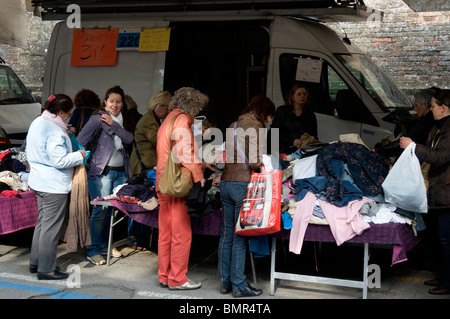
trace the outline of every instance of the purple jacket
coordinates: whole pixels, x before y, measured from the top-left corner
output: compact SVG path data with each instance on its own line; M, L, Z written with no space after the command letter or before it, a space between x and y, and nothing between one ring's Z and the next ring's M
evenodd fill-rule
M89 179L95 179L96 176L101 175L112 153L114 146L114 135L120 136L123 144L131 144L134 139L134 135L122 127L114 121L111 126L101 121L101 114L105 113L104 111L100 111L96 114L92 115L77 137L78 142L85 148L87 144L92 138L101 124L103 131L100 136L98 141L98 145L90 163L86 165L87 175ZM125 171L128 177L132 176L130 163L128 154L125 148L122 148L122 153L124 160L124 165Z

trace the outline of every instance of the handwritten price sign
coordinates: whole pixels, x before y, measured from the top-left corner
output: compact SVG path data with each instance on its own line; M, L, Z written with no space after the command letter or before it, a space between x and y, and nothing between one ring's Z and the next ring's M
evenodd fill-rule
M119 30L118 28L110 28L106 29L74 29L72 48L71 66L108 66L115 65L117 61L117 52L116 48Z
M299 59L298 62L297 68L296 79L298 81L302 81L320 83L320 79L322 67L322 60L303 59Z

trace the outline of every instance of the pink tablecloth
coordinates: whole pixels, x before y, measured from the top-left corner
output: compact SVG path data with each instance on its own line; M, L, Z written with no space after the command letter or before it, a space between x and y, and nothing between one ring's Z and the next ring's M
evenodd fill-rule
M123 202L115 200L108 200L113 206L123 212L134 220L145 225L155 228L158 228L159 207L152 211L147 211L143 208L135 204ZM214 210L209 214L202 217L191 217L191 224L193 234L208 235L214 235L221 236L221 210Z
M37 220L37 212L38 212L36 195L31 191L26 192L22 192L15 196L8 197L6 196L0 196L0 235L11 233L20 230L31 227L34 227Z
M357 243L386 244L393 245L392 265L407 260L407 252L413 248L419 242L420 238L414 235L414 233L411 227L405 224L393 223L377 224L369 223L370 229L365 230L361 235L356 236L346 242ZM331 231L330 227L322 225L309 224L303 240L307 241L336 242ZM278 238L290 239L290 232L286 230L283 230L273 235Z
M407 251L411 250L418 243L419 238L415 236L411 227L407 225L397 223L377 224L369 223L371 228L365 231L360 235L356 236L347 242L358 243L387 244L393 246L392 265L407 260ZM108 201L115 207L137 221L148 226L158 228L158 208L153 211L147 211L141 207L135 204L126 203L114 200ZM192 229L194 234L216 235L220 237L221 231L221 211L213 211L212 213L200 218L191 217ZM304 240L308 241L329 242L335 242L335 240L329 226L310 224L307 229ZM290 231L282 229L281 231L271 235L277 238L290 239Z

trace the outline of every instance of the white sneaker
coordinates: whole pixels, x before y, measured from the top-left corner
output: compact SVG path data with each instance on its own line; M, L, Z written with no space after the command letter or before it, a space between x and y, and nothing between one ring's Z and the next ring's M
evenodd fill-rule
M102 265L106 264L106 261L101 254L97 254L99 255L89 256L87 256L87 259L92 263L96 265Z
M115 248L112 248L111 251L111 256L114 257L119 258L123 256L122 253ZM106 256L107 254L107 250L101 252L101 255Z
M114 257L119 258L123 256L122 253L115 248L111 249L111 255Z
M178 286L169 286L168 288L172 290L188 290L197 289L201 287L201 282L197 282L189 280L187 282L182 285Z

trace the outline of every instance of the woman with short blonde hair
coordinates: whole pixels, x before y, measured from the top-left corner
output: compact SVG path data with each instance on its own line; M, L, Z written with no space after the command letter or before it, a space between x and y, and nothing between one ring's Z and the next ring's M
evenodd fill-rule
M154 168L157 163L156 145L157 143L157 133L162 122L168 113L168 106L173 96L167 91L159 91L151 97L147 105L147 112L138 122L136 126L136 130L134 135L136 144L132 151L130 159L132 168L133 175L139 174L144 170L148 170Z

